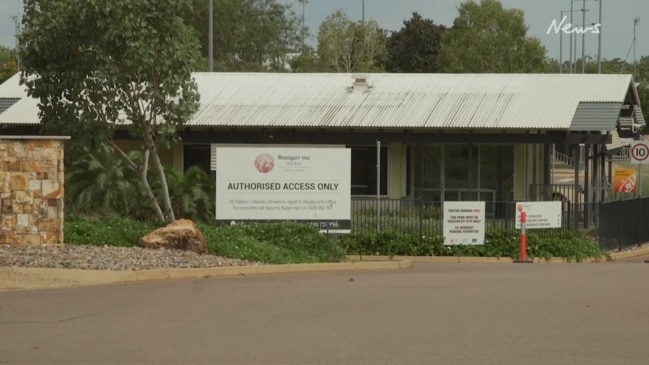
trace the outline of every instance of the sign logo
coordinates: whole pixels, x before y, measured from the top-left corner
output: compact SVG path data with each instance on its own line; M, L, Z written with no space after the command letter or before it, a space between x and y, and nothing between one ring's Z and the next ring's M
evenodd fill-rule
M566 34L576 33L581 34L590 32L593 34L600 34L601 23L598 23L591 26L577 26L570 23L566 22L568 17L564 16L559 24L556 19L553 20L550 26L547 31L547 34L550 34L554 29L554 33L557 34L561 31Z
M649 144L639 141L632 143L630 153L631 158L634 163L643 164L649 163Z
M636 186L637 177L636 170L631 168L616 168L614 172L614 191L617 193L635 193L637 190L637 184Z
M266 153L261 153L263 154L258 155L255 160L255 166L258 171L265 174L270 172L273 170L275 163L274 159L270 154Z

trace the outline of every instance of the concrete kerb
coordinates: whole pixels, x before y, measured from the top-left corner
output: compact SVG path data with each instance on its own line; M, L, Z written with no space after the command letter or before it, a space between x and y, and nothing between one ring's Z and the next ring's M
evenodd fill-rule
M649 245L643 245L645 246L638 247L631 250L616 252L609 253L612 261L622 261L632 259L634 259L645 256L649 256Z
M478 263L501 264L513 264L513 259L506 257L470 257L448 256L370 256L347 255L348 261L359 262L367 262L378 261L383 262L407 260L416 263ZM552 258L548 260L540 258L533 259L533 263L551 263L555 264L562 263L575 263L575 261L569 261L563 258ZM607 259L594 260L596 259L588 259L579 263L598 263L605 262Z
M308 272L346 271L369 270L400 270L414 267L415 263L475 263L510 264L514 261L510 258L483 257L405 256L369 256L349 255L346 262L340 263L306 264L243 266L209 268L165 269L134 271L109 271L33 268L11 268L19 274L35 275L47 280L65 283L63 286L96 285L125 283L156 280L219 277ZM605 259L595 260L587 260L580 263L600 263L610 261L622 261L645 256L649 256L649 244L633 250L609 253L610 260ZM0 290L13 290L39 288L41 286L19 283L7 283L0 281ZM534 259L533 263L576 263L562 258L553 258L549 260L541 259Z
M7 290L36 289L129 283L147 281L175 279L210 278L240 276L289 273L312 272L377 270L399 270L411 268L415 265L411 260L392 261L356 262L309 264L266 265L252 266L237 266L206 268L192 268L162 269L135 271L85 270L65 269L29 268L15 267L9 268L16 276L29 276L39 280L11 282L0 279L0 291Z
M404 260L396 261L355 262L311 264L264 265L254 266L239 266L223 267L204 269L167 269L170 279L188 278L219 277L253 275L290 273L309 272L346 271L371 270L398 270L411 268L415 265L412 261Z

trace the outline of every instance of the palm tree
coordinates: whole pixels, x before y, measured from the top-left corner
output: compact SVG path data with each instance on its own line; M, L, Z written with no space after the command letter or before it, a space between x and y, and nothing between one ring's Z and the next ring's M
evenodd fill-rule
M165 168L166 172L172 206L177 217L196 220L208 221L214 216L215 192L215 187L214 182L206 172L201 168L197 166L192 166L183 173L180 169L174 168ZM153 182L151 186L155 185L156 191L159 187L157 182Z
M66 176L66 197L68 201L67 205L73 212L99 214L105 216L116 214L127 214L137 204L140 191L137 177L129 167L125 164L123 159L116 157L113 148L106 144L102 144L94 150L87 148L83 149L79 157L71 165ZM129 156L138 160L138 152L131 152Z

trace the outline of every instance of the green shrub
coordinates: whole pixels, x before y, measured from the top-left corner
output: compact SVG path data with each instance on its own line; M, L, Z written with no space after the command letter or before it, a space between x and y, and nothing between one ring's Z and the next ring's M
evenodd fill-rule
M425 236L421 237L410 235L403 235L394 230L383 231L378 233L374 232L366 234L351 234L342 236L340 239L343 246L347 247L349 254L372 255L405 256L437 256L441 255L444 249L443 244L443 238L439 236Z
M340 235L336 241L329 236L318 232L317 228L299 223L284 222L279 223L255 224L217 227L213 225L198 223L198 227L204 235L211 253L221 256L273 264L332 262L342 262L347 254L401 256L474 256L519 258L519 234L503 228L487 228L484 245L445 246L443 237L438 233L421 236L396 230L387 230L380 232L365 232ZM77 218L65 220L65 242L72 244L122 246L135 246L140 238L156 228L155 224L119 217L107 219ZM606 254L590 238L579 233L558 230L550 233L532 232L528 234L528 257L535 258L561 257L571 261L582 261L589 258L602 258Z
M136 246L140 238L155 229L156 225L127 218L111 218L107 219L79 218L65 219L64 232L64 241L69 244L88 245L95 245L99 246L104 245L112 246L129 247Z
M313 226L289 222L280 223L254 224L216 227L209 225L200 224L199 226L205 237L211 252L223 256L275 264L331 262L338 262L344 260L345 252L338 243L334 242L325 235L320 233Z
M211 253L221 256L273 264L339 262L345 259L345 250L338 244L312 226L287 222L283 223L257 224L219 227L197 223L199 229L204 235L209 249ZM154 224L119 217L107 219L77 218L65 220L65 242L70 244L87 245L102 245L128 247L136 246L140 238L158 227Z
M439 234L421 237L392 230L380 232L357 233L344 236L341 241L349 254L400 256L463 256L486 257L509 257L513 259L518 259L520 255L520 237L517 233L498 228L486 230L485 245L471 245L445 246L443 237ZM561 257L569 260L580 261L590 258L601 258L605 256L601 248L586 236L568 231L558 231L543 235L533 233L528 234L527 249L529 258L540 258L549 259L553 257Z

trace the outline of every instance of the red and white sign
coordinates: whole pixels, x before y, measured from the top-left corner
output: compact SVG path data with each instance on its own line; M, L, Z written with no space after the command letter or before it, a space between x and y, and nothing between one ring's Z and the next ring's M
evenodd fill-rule
M638 164L649 164L649 143L645 141L635 141L631 143L630 154L631 159L633 163Z
M562 228L562 208L561 201L544 201L542 202L519 202L517 211L516 212L516 229L521 229L521 220L522 212L526 212L526 229Z

